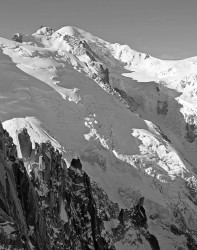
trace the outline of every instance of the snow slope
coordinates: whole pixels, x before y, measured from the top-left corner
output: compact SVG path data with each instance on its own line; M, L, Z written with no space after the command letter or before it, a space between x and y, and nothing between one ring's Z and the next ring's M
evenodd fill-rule
M197 170L194 164L197 158L196 135L197 114L196 103L196 80L197 58L191 58L180 61L163 61L133 50L128 45L111 44L80 29L68 26L56 31L44 27L31 35L23 36L23 44L0 37L0 118L3 123L3 127L9 132L18 148L18 155L21 157L18 133L22 128L26 128L32 142L45 142L50 140L53 146L63 152L68 164L75 155L80 156L84 169L95 183L107 194L109 201L118 205L120 210L131 211L141 197L145 197L144 206L148 220L148 231L157 238L161 249L195 249L195 240L197 243L197 205L196 201L197 179ZM118 224L113 221L114 218L108 218L105 228L110 235L116 250L137 249L152 249L146 239L144 231L140 229L134 229L128 221L127 230L118 238L113 235L112 228L117 228ZM189 240L193 242L194 248L189 247ZM173 232L172 227L177 228L178 233Z

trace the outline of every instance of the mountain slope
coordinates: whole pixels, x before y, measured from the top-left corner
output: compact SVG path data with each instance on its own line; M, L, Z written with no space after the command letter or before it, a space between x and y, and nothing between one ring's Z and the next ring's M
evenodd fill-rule
M105 240L106 249L114 248L119 250L134 249L196 249L197 233L197 214L196 209L197 171L195 167L196 154L196 100L195 79L196 58L192 58L181 61L163 61L133 50L125 45L111 44L75 27L64 27L56 31L43 27L31 35L23 36L23 43L0 38L1 49L0 62L1 84L0 117L3 122L3 127L8 131L17 147L18 157L23 157L29 178L34 183L39 163L33 170L29 162L33 161L31 151L36 149L36 144L47 143L51 141L52 146L60 152L68 166L76 155L80 156L84 171L88 174L92 186L91 190L97 209L97 216L101 221L102 227L97 232L97 236ZM38 176L38 188L38 197L46 187L41 172ZM54 210L61 215L61 195L57 195L54 202L58 201L59 207ZM57 233L60 246L62 239L58 231L60 226L59 222L52 227ZM55 170L51 172L54 183L63 177L55 175ZM29 143L22 145L23 137L28 139ZM21 138L20 131L24 128L27 130ZM95 221L95 212L89 216ZM97 249L94 242L90 249ZM185 78L192 79L190 83L186 82ZM77 249L88 249L78 245ZM68 249L73 249L71 245L67 244ZM45 210L42 206L38 209ZM66 211L70 209L68 204ZM82 198L80 193L78 199ZM55 236L51 235L53 241Z

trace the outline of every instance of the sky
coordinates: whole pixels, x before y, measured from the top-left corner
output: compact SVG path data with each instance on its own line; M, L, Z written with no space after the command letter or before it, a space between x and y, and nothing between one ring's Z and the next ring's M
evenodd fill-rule
M28 34L34 33L41 25L57 29L68 25L77 27L89 32L105 40L113 43L117 42L123 44L128 44L130 47L139 51L148 53L156 57L166 59L180 59L193 56L197 56L197 0L0 0L0 36L10 38L17 32Z

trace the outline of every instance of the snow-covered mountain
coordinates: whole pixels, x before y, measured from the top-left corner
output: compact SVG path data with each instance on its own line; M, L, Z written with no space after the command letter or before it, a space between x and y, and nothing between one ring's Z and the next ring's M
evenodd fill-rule
M148 250L193 250L197 249L197 150L197 57L177 61L161 60L144 53L137 52L126 45L112 44L74 27L66 26L56 31L44 26L31 35L16 34L12 40L0 38L0 118L5 130L1 129L1 161L0 165L2 173L0 195L0 249L58 249L81 250L85 249Z

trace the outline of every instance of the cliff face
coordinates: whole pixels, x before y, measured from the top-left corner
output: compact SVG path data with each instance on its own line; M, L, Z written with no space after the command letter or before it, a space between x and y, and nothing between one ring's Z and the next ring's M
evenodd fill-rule
M68 170L65 162L62 158L60 153L52 147L50 143L43 143L40 145L36 144L36 149L34 153L35 162L26 163L29 170L30 168L30 178L38 195L40 208L45 216L47 227L47 231L50 238L53 249L110 249L101 234L100 221L97 214L96 204L92 195L92 190L89 177L82 169L82 166L79 159L73 159L70 167Z
M35 145L35 149L33 149L26 128L19 132L18 137L23 160L17 158L16 147L8 133L1 127L0 139L1 147L1 173L2 171L0 199L1 204L0 215L0 245L1 249L38 249L43 250L48 249L89 250L87 249L104 250L111 250L115 249L114 243L125 237L125 233L131 229L135 231L138 236L135 240L136 244L140 239L140 235L150 242L151 249L160 249L157 239L147 231L147 219L145 211L143 207L143 202L139 202L132 210L123 209L119 209L118 204L111 202L102 189L98 187L96 183L91 183L89 176L83 171L81 163L79 159L73 159L71 165L68 169L59 151L54 149L50 142ZM108 232L109 224L113 221L114 223L111 233Z
M79 159L73 159L72 166L68 169L59 152L52 147L50 143L36 144L35 150L32 150L31 143L26 129L20 132L18 136L22 155L25 162L21 159L17 159L16 147L8 133L1 128L1 136L0 140L1 146L1 183L0 200L1 204L0 213L0 240L1 249L75 249L96 249L101 250L108 249L112 249L101 235L101 221L98 216L95 202L92 194L92 190L89 177L83 170Z
M50 239L46 230L46 226L45 219L38 203L38 198L33 185L30 180L25 167L23 161L17 158L16 150L16 146L13 144L12 139L7 132L3 129L1 124L0 131L0 139L1 149L0 154L1 160L0 164L1 168L1 178L0 201L1 205L0 210L0 243L1 249L51 249L50 243Z

